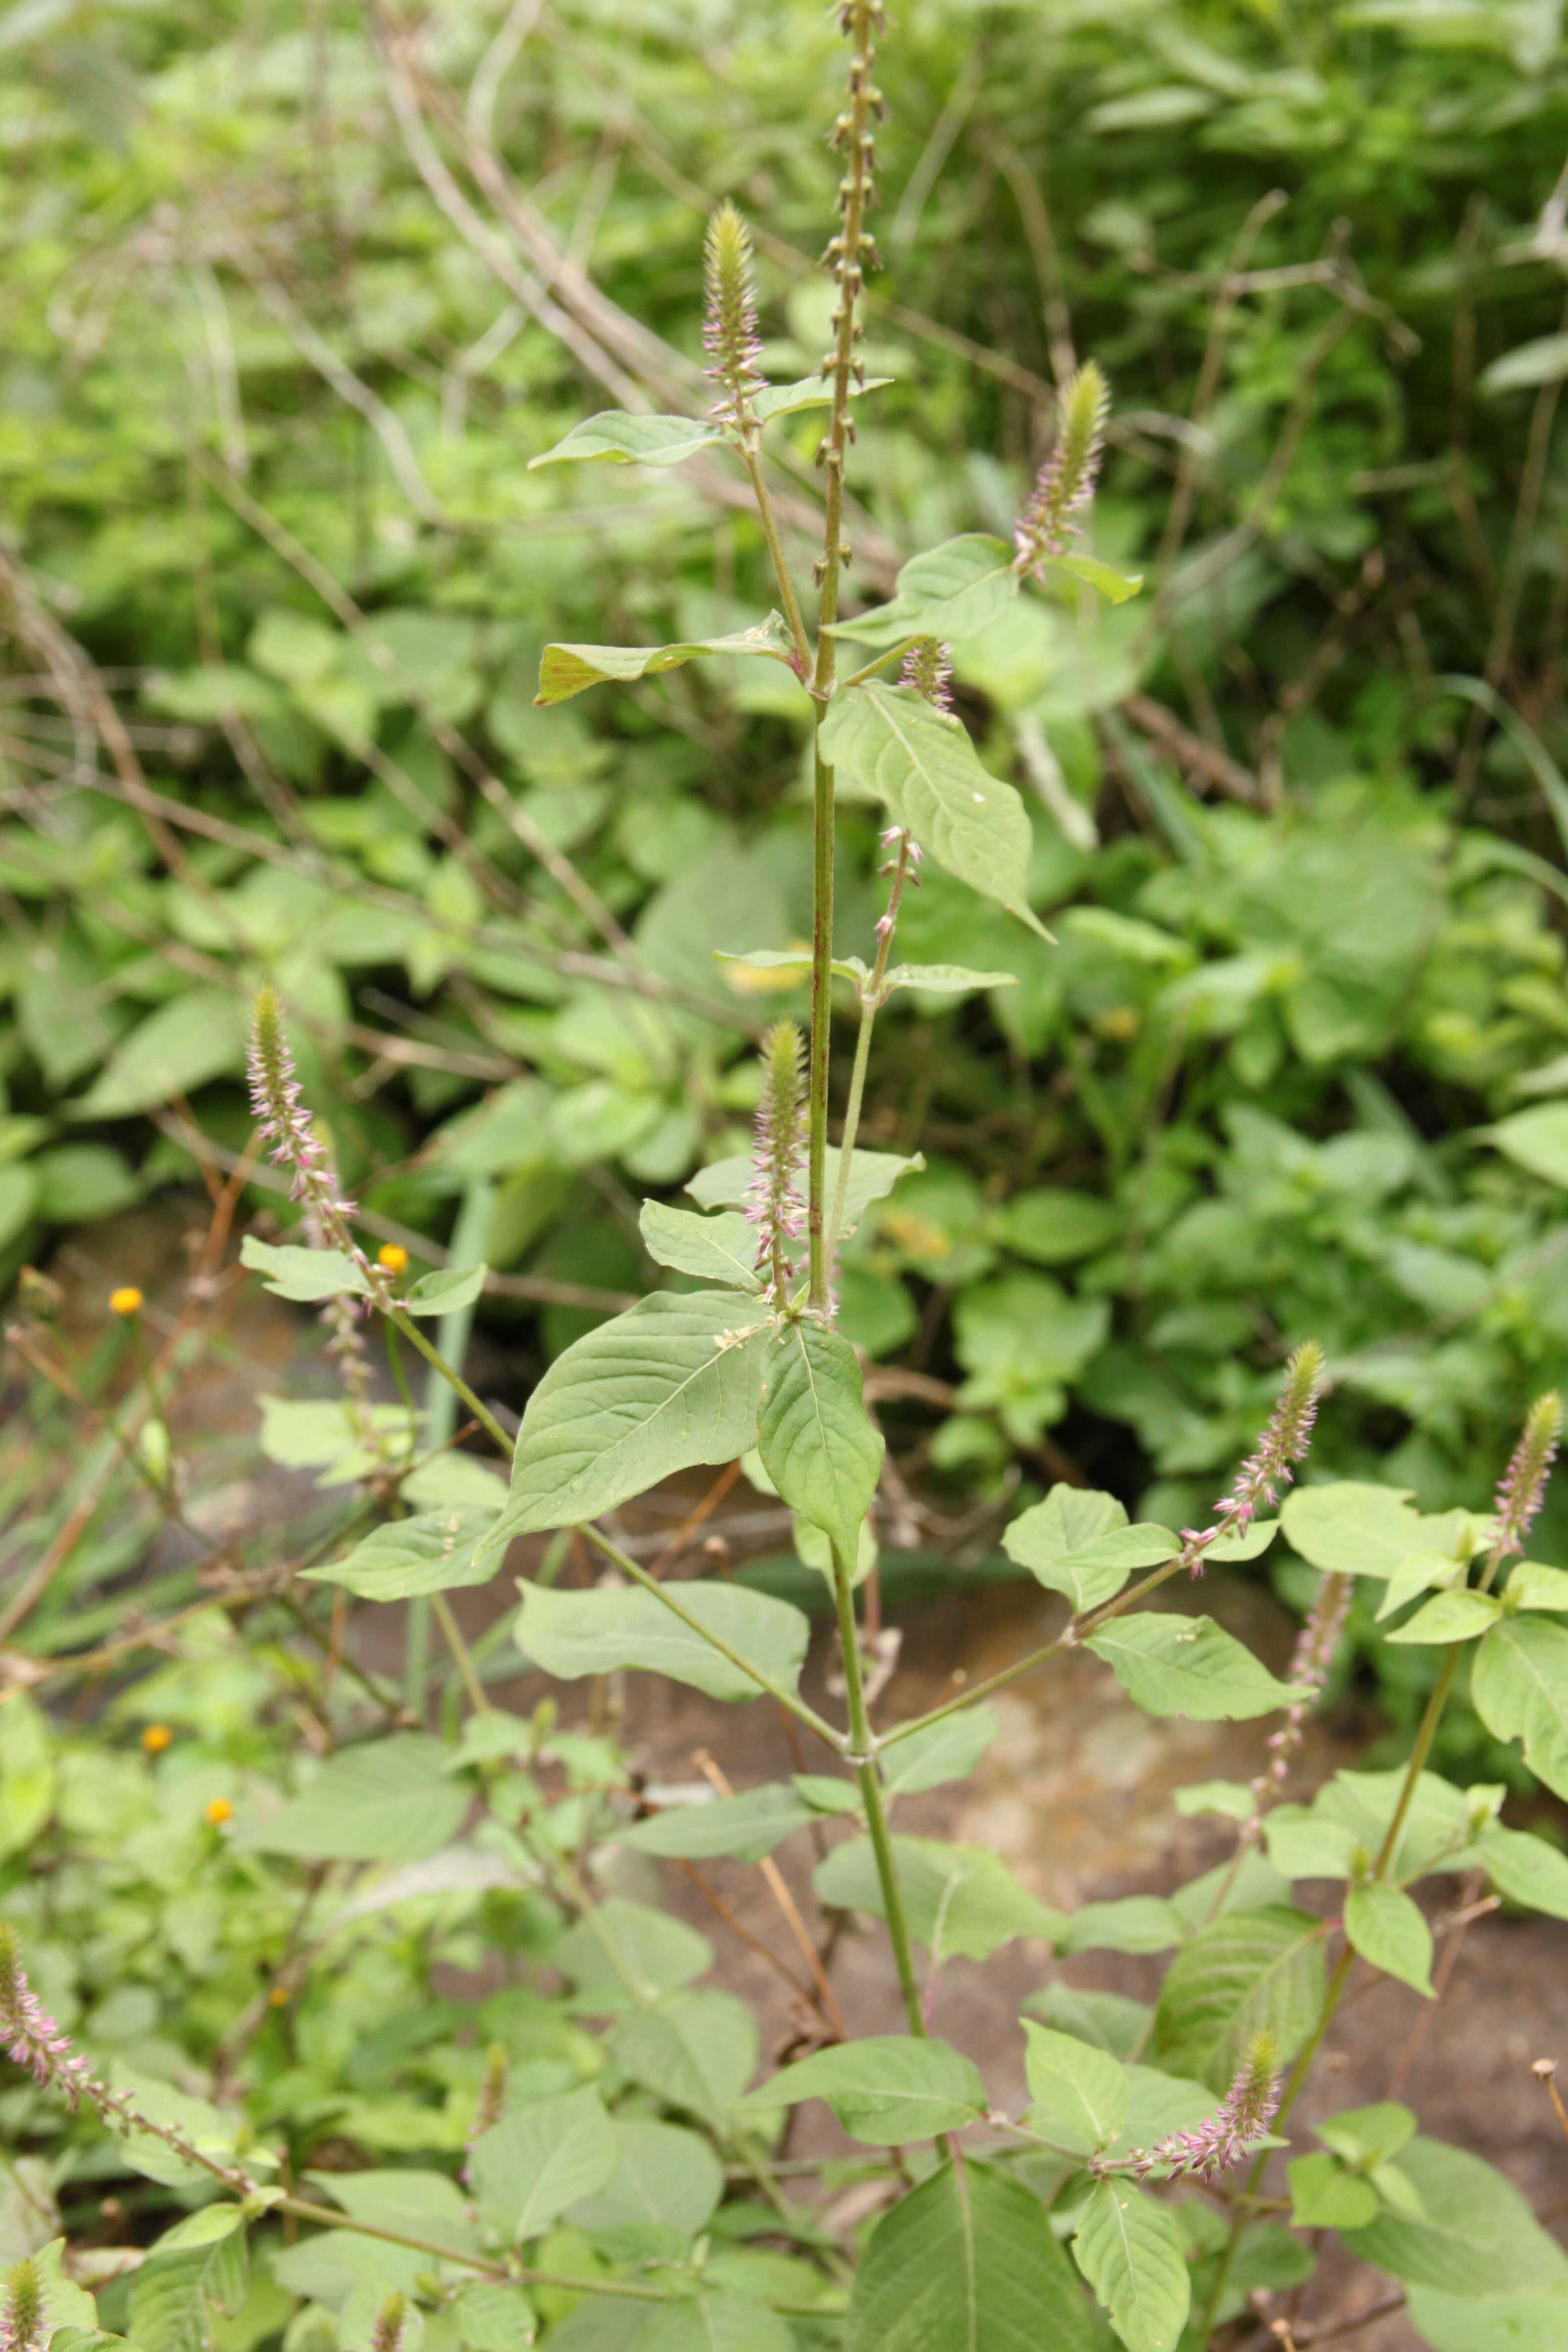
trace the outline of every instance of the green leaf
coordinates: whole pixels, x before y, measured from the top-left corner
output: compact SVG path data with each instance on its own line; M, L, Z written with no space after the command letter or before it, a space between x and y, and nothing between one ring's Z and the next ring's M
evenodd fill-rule
M1064 1927L1063 1918L1026 1893L999 1859L985 1849L895 1835L890 1842L910 1934L935 1955L984 1959L1015 1936L1030 1936L1053 1943ZM826 1905L886 1916L871 1841L864 1837L836 1846L814 1874L816 1892Z
M1470 1685L1474 1705L1487 1728L1501 1740L1522 1739L1526 1763L1555 1793L1568 1798L1568 1628L1540 1615L1522 1614L1502 1620L1486 1633L1477 1654Z
M1379 2197L1368 2180L1345 2169L1332 2154L1314 2153L1292 2160L1288 2167L1292 2203L1291 2224L1300 2228L1331 2228L1347 2230L1366 2226L1379 2211Z
M487 2220L514 2243L540 2235L572 2204L605 2188L619 2168L620 2144L596 2089L585 2087L537 2101L503 2117L474 2143L469 2160L474 2196Z
M1184 2325L1190 2304L1191 2278L1182 2233L1173 2216L1125 2179L1100 2180L1079 2212L1073 2245L1074 2257L1102 2306L1109 2311L1115 2332L1129 2352L1173 2352Z
M1082 1906L1069 1917L1058 1946L1063 1954L1092 1949L1107 1949L1146 1955L1166 1950L1185 1940L1185 1931L1180 1915L1166 1898L1152 1895L1136 1895Z
M888 1799L918 1793L950 1782L967 1779L999 1729L999 1720L991 1706L982 1704L961 1711L909 1736L883 1752L884 1788Z
M575 1986L573 2006L596 2015L616 2014L633 2006L655 2003L689 1985L712 1967L713 1951L704 1937L674 1916L633 1902L613 1897L600 1906L595 1924L579 1920L552 1948L552 1961Z
M513 1537L596 1517L681 1468L730 1462L755 1444L759 1370L765 1331L753 1297L738 1290L655 1295L579 1339L552 1363L530 1397L518 1438L509 1498L492 1540L498 1553Z
M925 1161L920 1153L909 1158L856 1150L852 1157L840 1237L847 1240L870 1205L887 1195L903 1174L924 1170ZM710 1163L691 1178L685 1190L705 1209L742 1206L757 1172L750 1155L742 1153ZM826 1190L830 1202L836 1195L840 1154L837 1147L828 1146L826 1154Z
M845 2326L844 2352L1092 2352L1096 2336L1088 2308L1038 2199L1006 2173L968 2159L961 2175L947 2163L883 2216L871 2235L855 2280Z
M1532 1107L1479 1130L1479 1134L1525 1171L1558 1186L1568 1186L1568 1103L1558 1101Z
M1353 2165L1377 2165L1399 2154L1415 2135L1416 2118L1411 2110L1395 2101L1380 2101L1357 2109L1342 2111L1314 2127L1316 2134L1336 2155Z
M700 1216L651 1199L644 1201L639 1222L645 1246L658 1262L702 1279L750 1291L759 1291L762 1280L755 1270L758 1244L757 1231L745 1215L732 1212L714 1216Z
M902 989L917 990L931 995L962 994L1019 984L1016 973L972 970L960 966L943 963L917 965L900 964L889 971L884 979L884 993L889 995Z
M1161 1990L1151 2053L1157 2063L1173 2073L1194 2077L1224 2095L1251 2036L1266 2027L1275 2033L1281 2064L1290 2063L1317 2022L1324 1990L1322 1921L1281 1905L1226 1913L1198 1931L1174 1956Z
M1347 1481L1297 1488L1287 1497L1281 1514L1282 1528L1292 1548L1312 1565L1326 1571L1387 1578L1412 1554L1431 1549L1432 1520L1424 1521L1401 1491L1361 1482Z
M1484 1864L1495 1888L1509 1901L1558 1918L1568 1919L1568 1856L1533 1834L1496 1826L1487 1829L1476 1842L1475 1854Z
M1403 1626L1391 1630L1385 1638L1392 1643L1419 1644L1447 1643L1476 1638L1500 1619L1502 1603L1497 1595L1467 1590L1439 1593L1417 1611Z
M617 464L631 463L660 467L676 465L723 437L715 422L669 415L637 415L605 411L575 425L561 442L530 460L529 470L557 463L603 460Z
M1242 1645L1208 1619L1147 1612L1113 1620L1088 1638L1084 1645L1109 1663L1131 1697L1147 1711L1159 1716L1184 1715L1201 1720L1251 1718L1289 1704L1292 1694Z
M884 646L915 635L953 642L978 635L1003 615L1018 593L1019 577L1014 567L1014 551L1003 540L973 532L950 540L908 562L900 571L893 597L884 604L836 627L839 636Z
M1010 1557L1031 1571L1043 1585L1068 1596L1077 1615L1095 1607L1121 1591L1132 1570L1158 1565L1176 1555L1180 1540L1163 1528L1146 1524L1129 1527L1124 1507L1110 1496L1058 1483L1041 1503L1024 1512L1003 1531L1002 1545Z
M533 1585L519 1580L523 1600L516 1637L524 1654L544 1672L565 1681L630 1667L663 1674L721 1700L740 1701L759 1696L759 1685L654 1595L642 1589L575 1591ZM809 1619L795 1607L739 1585L690 1581L678 1587L674 1595L690 1616L778 1684L794 1688L809 1643Z
M722 637L649 647L629 647L574 644L548 644L542 657L536 706L556 705L602 682L629 683L673 669L705 655L764 656L793 666L793 643L784 619L775 611L763 623Z
M1134 2049L1142 2045L1152 2021L1152 2011L1146 2005L1117 1994L1067 1986L1059 1982L1047 1985L1029 1996L1026 2004L1057 2029L1125 2060Z
M613 2055L630 2076L668 2104L700 2117L717 2132L724 2130L727 2114L755 2070L758 2055L757 2027L749 2009L733 1996L719 1990L701 1989L673 1994L654 2010L638 2010L624 2015L614 2031Z
M1445 2294L1432 2287L1413 2284L1407 2294L1407 2312L1421 2338L1436 2352L1560 2352L1568 2339L1568 2285L1494 2295L1484 2300Z
M725 2193L722 2166L704 2139L684 2127L638 2117L613 2123L619 2152L617 2169L605 2187L568 2209L568 2221L591 2231L634 2223L662 2224L690 2239L705 2226Z
M294 1855L311 1860L411 1861L434 1852L456 1834L468 1808L469 1790L445 1774L446 1749L440 1741L417 1734L401 1734L342 1750L326 1761L309 1786L268 1821L247 1827L234 1843L245 1851Z
M247 1234L241 1246L241 1265L269 1276L264 1286L272 1294L297 1303L310 1303L339 1296L366 1296L367 1286L363 1272L346 1254L336 1249L268 1245Z
M1351 1887L1345 1905L1344 1922L1348 1941L1371 1965L1409 1985L1426 1997L1434 1997L1430 1971L1433 1947L1430 1930L1422 1913L1409 1895L1384 1882Z
M1176 1811L1184 1818L1194 1818L1212 1812L1240 1822L1250 1819L1256 1810L1256 1801L1249 1787L1244 1783L1216 1780L1176 1789L1173 1793Z
M1351 2252L1402 2281L1436 2287L1456 2295L1486 2298L1504 2284L1510 2292L1546 2288L1560 2292L1568 2284L1568 2258L1534 2220L1522 2198L1497 2170L1476 2156L1432 2139L1418 2137L1402 2152L1398 2166L1420 2199L1420 2213L1384 2209L1368 2226L1343 2233Z
M616 2352L624 2344L630 2352L795 2352L797 2339L787 2323L763 2303L721 2287L679 2298L652 2312L636 2329L635 2337L626 2336L626 2320L617 2313L618 2336L614 2338ZM601 2338L605 2352L612 2352L612 2337Z
M495 1507L455 1507L390 1523L375 1529L338 1563L300 1572L305 1580L342 1586L362 1600L392 1601L488 1581L494 1572L493 1556L478 1557L481 1544L496 1522Z
M985 2084L973 2063L942 2041L902 2035L864 2038L823 2049L776 2074L768 2083L736 2102L732 2112L743 2116L765 2114L815 2096L826 2099L848 2136L874 2145L894 2146L957 2129L978 2119L986 2110Z
M1114 605L1125 603L1137 594L1143 585L1143 574L1124 574L1102 561L1084 554L1068 553L1047 559L1047 568L1050 572L1062 573L1089 585Z
M1452 1585L1465 1575L1466 1564L1452 1555L1439 1550L1423 1550L1409 1555L1392 1571L1374 1622L1382 1622L1434 1585Z
M755 394L751 404L754 414L762 421L803 410L831 405L835 396L836 376L818 373L786 385L766 385ZM861 382L852 378L847 390L851 398L891 384L896 380L889 376L868 376Z
M1026 2019L1026 2067L1031 2099L1029 2118L1046 2138L1075 2155L1088 2156L1107 2149L1120 2137L1126 2122L1130 2092L1123 2069L1115 2057L1078 2039Z
M1483 396L1493 396L1514 390L1534 388L1568 378L1568 333L1561 332L1531 340L1498 357L1480 373L1477 387Z
M195 985L157 1008L115 1046L105 1067L86 1094L71 1102L72 1115L93 1118L116 1118L166 1103L175 1095L190 1095L216 1076L240 1074L244 1066L246 1027L244 1010L237 997L219 988Z
M412 1318L435 1318L459 1311L472 1305L481 1294L489 1268L480 1262L472 1265L437 1270L420 1278L411 1287L402 1302Z
M763 1357L757 1442L763 1463L784 1503L825 1532L847 1563L855 1563L860 1529L874 1496L885 1450L883 1438L872 1428L862 1400L862 1378L854 1349L843 1336L812 1316L804 1316L789 1323L770 1340Z
M461 2288L449 2306L462 2344L468 2352L531 2352L536 2338L536 2328L531 2307L520 2287L478 2282Z
M635 1850L659 1856L700 1860L728 1854L752 1864L760 1860L787 1834L814 1819L814 1811L790 1785L773 1783L737 1795L700 1803L671 1806L619 1832L619 1842Z
M970 887L1006 908L1042 937L1050 937L1030 908L1025 891L1033 847L1029 819L1016 790L986 771L961 721L929 704L910 689L872 681L842 691L831 701L819 735L825 758L886 803L896 824L908 827L942 866Z
M1551 1612L1568 1612L1568 1571L1529 1560L1520 1560L1510 1575L1504 1596L1505 1605L1510 1612L1517 1608Z

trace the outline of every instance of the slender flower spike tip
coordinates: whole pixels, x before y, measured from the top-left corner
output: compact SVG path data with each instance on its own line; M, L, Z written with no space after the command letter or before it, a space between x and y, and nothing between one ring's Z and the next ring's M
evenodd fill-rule
M490 2043L488 2049L472 2124L466 2144L466 2156L461 2176L465 2185L470 2185L470 2167L473 2151L479 2140L500 2120L504 2105L509 2067L508 2053L505 2045L498 2041Z
M1279 2104L1278 2048L1273 2031L1267 2028L1253 2036L1222 2105L1195 2129L1173 2133L1152 2148L1134 2151L1121 2167L1144 2179L1158 2170L1173 2180L1194 2176L1210 2179L1247 2160L1266 2136Z
M46 2321L37 2267L31 2259L23 2259L11 2267L0 2290L0 2352L43 2352L50 2336Z
M805 1093L802 1076L803 1038L796 1024L784 1018L773 1025L763 1044L763 1092L756 1118L753 1160L756 1174L746 1194L748 1218L760 1230L756 1270L772 1276L764 1292L776 1307L784 1305L794 1267L789 1247L803 1232L804 1206L795 1182L805 1150Z
M913 690L932 706L947 711L952 708L950 683L952 674L951 647L931 637L919 637L904 655L899 683Z
M1529 1530L1542 1504L1547 1483L1558 1451L1563 1424L1563 1404L1556 1391L1547 1391L1531 1407L1521 1435L1496 1494L1494 1545L1500 1558L1521 1551Z
M760 356L752 244L746 223L732 203L728 200L710 219L704 248L705 313L703 341L710 362L706 373L721 386L721 397L713 404L710 414L742 429L754 423L749 404L763 383L757 366Z
M331 1245L350 1256L363 1277L370 1296L384 1311L391 1299L390 1279L383 1269L372 1265L355 1240L348 1221L354 1213L354 1202L342 1196L323 1143L314 1131L289 1045L280 1003L271 985L264 985L254 1001L247 1062L252 1109L262 1139L270 1144L272 1162L292 1171L291 1198L302 1207L312 1245Z
M1090 359L1073 375L1060 397L1058 430L1051 454L1041 468L1025 512L1015 528L1016 571L1038 577L1045 562L1062 555L1081 527L1073 518L1085 512L1091 503L1101 458L1110 404L1109 385L1097 363Z
M1261 1507L1273 1508L1282 1489L1293 1483L1295 1470L1308 1452L1316 1418L1323 1365L1321 1347L1315 1341L1305 1343L1292 1353L1276 1404L1256 1452L1242 1466L1232 1490L1215 1505L1213 1525L1204 1530L1184 1529L1182 1558L1194 1578L1202 1573L1207 1550L1220 1538L1242 1534Z
M70 2042L30 1989L22 1960L20 1942L13 1927L0 1922L0 2040L13 2063L30 2072L39 2086L54 2085L74 2110L83 2094L91 2092L94 2084L88 2063L72 2050Z
M402 2352L407 2310L406 2297L401 2293L395 2292L387 2296L381 2307L371 2334L371 2352Z

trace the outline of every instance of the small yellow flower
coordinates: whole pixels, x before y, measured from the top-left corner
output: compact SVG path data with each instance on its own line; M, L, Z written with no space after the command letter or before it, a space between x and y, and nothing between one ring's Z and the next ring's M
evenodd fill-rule
M130 1317L139 1313L144 1303L143 1292L136 1286L123 1286L111 1292L109 1302L111 1312L120 1317Z
M280 2009L288 2005L290 1996L289 1987L279 1982L272 1987L268 1996L268 2005L276 2009Z
M403 1245L393 1243L382 1244L377 1253L377 1263L380 1267L395 1276L406 1271L409 1262L408 1252Z
M226 1797L219 1795L209 1801L205 1810L206 1821L215 1827L222 1827L234 1818L235 1808L231 1801Z
M174 1734L168 1727L159 1722L145 1726L141 1734L141 1745L149 1755L155 1756L163 1753L172 1745Z

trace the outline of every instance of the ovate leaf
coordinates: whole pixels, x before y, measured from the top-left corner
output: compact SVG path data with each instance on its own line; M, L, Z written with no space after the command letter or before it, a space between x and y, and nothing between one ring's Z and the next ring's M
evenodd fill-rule
M647 1252L659 1263L705 1280L754 1292L761 1286L755 1269L758 1241L757 1231L744 1215L734 1212L702 1217L651 1199L645 1201L640 1215L640 1229Z
M979 635L1004 614L1018 593L1019 579L1014 565L1014 550L1000 539L972 532L949 541L910 560L900 572L893 597L886 604L837 625L837 635L869 644L888 646L910 635L925 635L953 642Z
M814 1811L795 1788L773 1783L733 1796L701 1803L669 1807L620 1832L620 1842L638 1852L662 1856L700 1860L722 1854L754 1863L772 1851L784 1836L815 1818Z
M641 2118L614 2122L620 2154L617 2170L605 2188L569 2209L568 2220L590 2231L636 2222L662 2224L689 2238L704 2226L724 2195L722 2167L704 2139L683 2127Z
M1190 2302L1190 2273L1182 2232L1169 2210L1142 2193L1130 2179L1101 2179L1079 2213L1073 2246L1074 2256L1128 2352L1173 2352L1185 2322Z
M1157 1565L1174 1556L1180 1543L1167 1529L1152 1525L1128 1526L1124 1507L1109 1495L1057 1484L1043 1502L1024 1512L1003 1532L1003 1546L1010 1557L1027 1569L1048 1589L1067 1594L1077 1614L1095 1607L1118 1593L1134 1569Z
M844 2335L845 2352L1090 2352L1096 2339L1088 2307L1038 2199L1014 2179L970 2159L960 2173L946 2164L885 2215L871 2236L855 2280Z
M1422 1644L1447 1643L1476 1638L1498 1620L1502 1605L1497 1595L1467 1590L1439 1593L1421 1607L1403 1626L1390 1631L1386 1637L1392 1643Z
M1124 574L1102 561L1084 554L1068 553L1048 559L1047 569L1089 584L1114 605L1128 601L1141 591L1143 582L1142 574Z
M494 1507L458 1507L416 1516L376 1528L340 1562L302 1572L304 1579L343 1586L360 1599L391 1601L487 1581L495 1570L494 1554L477 1559L481 1543L496 1522Z
M1351 1887L1345 1903L1344 1922L1348 1941L1371 1965L1409 1985L1427 1997L1433 1997L1430 1972L1433 1946L1431 1932L1421 1911L1409 1895L1384 1882Z
M759 1370L763 1337L755 1298L742 1291L645 1297L628 1312L595 1328L555 1359L531 1396L518 1437L510 1496L491 1541L498 1549L514 1536L595 1517L680 1468L731 1461L755 1443Z
M580 423L558 444L530 460L530 470L552 464L596 460L662 467L675 465L723 438L716 423L669 415L637 415L606 411Z
M1291 2221L1294 2227L1351 2229L1365 2226L1379 2211L1378 2194L1368 2180L1346 2169L1333 2155L1316 2152L1291 2161L1288 2168L1292 2202Z
M819 373L786 385L766 385L755 394L751 404L754 414L764 422L773 417L812 408L831 405L835 396L836 376L831 371L826 374ZM887 386L895 381L891 376L867 376L862 383L852 377L847 387L850 398Z
M267 1822L248 1826L235 1843L249 1851L290 1854L311 1860L413 1861L435 1851L456 1834L468 1808L469 1791L444 1771L447 1751L441 1742L420 1734L400 1734L341 1750L326 1761L308 1788Z
M1225 1914L1194 1936L1174 1956L1162 1986L1151 2054L1168 2072L1200 2079L1223 2096L1251 2035L1267 2027L1275 2033L1281 2064L1292 2061L1316 2022L1323 1996L1322 1921L1281 1905Z
M1432 1549L1429 1529L1403 1492L1362 1482L1343 1481L1296 1488L1286 1499L1281 1514L1282 1529L1294 1549L1310 1564L1325 1571L1387 1578L1413 1553Z
M1368 2226L1344 2233L1350 2251L1396 2278L1467 2297L1485 2297L1507 2287L1508 2291L1568 2287L1568 2258L1535 2221L1519 2192L1491 2166L1466 2151L1418 2137L1399 2156L1398 2168L1416 2192L1420 2212L1385 2208Z
M1472 1698L1483 1723L1500 1740L1522 1739L1526 1763L1558 1794L1568 1798L1568 1628L1542 1615L1522 1614L1502 1620L1486 1634L1478 1652L1472 1676Z
M1045 2138L1074 2155L1088 2156L1109 2148L1121 2134L1128 2112L1129 2088L1124 2070L1116 2057L1077 2038L1026 2019L1027 2081L1031 2096L1030 2119Z
M403 1301L407 1313L416 1318L437 1318L459 1311L472 1305L481 1294L489 1269L482 1263L470 1265L439 1269L422 1277L412 1286Z
M737 2114L766 2113L815 2096L826 2099L850 2137L876 2145L897 2145L957 2129L978 2119L986 2111L985 2084L973 2063L944 2042L903 2035L860 2039L817 2052L774 2075L770 2081L735 2104Z
M764 1466L784 1503L826 1533L849 1568L854 1567L860 1528L874 1496L885 1449L883 1438L872 1427L863 1404L861 1371L852 1346L839 1332L806 1315L788 1324L769 1341L762 1360L758 1447Z
M935 1955L984 1959L1015 1936L1031 1936L1053 1943L1065 1926L1062 1917L1028 1895L996 1855L983 1848L895 1835L890 1842L910 1933ZM815 1873L816 1889L826 1905L886 1916L871 1840L863 1837L835 1847Z
M719 1990L701 1989L673 1994L656 2009L630 2011L617 2023L613 2039L614 2056L627 2074L667 2103L703 2119L716 2131L724 2130L727 2113L754 2072L758 2055L757 2029L750 2010L733 1996Z
M288 1245L271 1246L247 1234L241 1246L241 1265L249 1269L262 1272L267 1277L265 1287L272 1294L297 1303L312 1303L336 1296L366 1296L367 1285L361 1270L345 1253L329 1248L316 1249Z
M518 1646L538 1667L563 1680L632 1668L658 1672L725 1701L757 1697L760 1685L658 1598L641 1588L616 1591L563 1591L519 1581L524 1602L517 1625ZM682 1612L776 1683L794 1688L809 1643L809 1620L791 1605L738 1585L689 1581L671 1589Z
M629 683L675 668L704 655L757 656L792 663L793 644L782 616L773 612L765 622L722 637L650 647L623 647L591 645L553 644L546 646L542 658L536 706L558 704L601 682Z
M955 1780L967 1779L1001 1726L994 1710L986 1705L978 1705L951 1715L885 1749L881 1758L887 1797L913 1794Z
M174 1095L188 1095L216 1076L239 1073L244 1067L246 1020L239 998L216 987L198 986L185 989L153 1012L114 1048L108 1064L86 1094L71 1104L72 1112L85 1118L115 1118L168 1102Z
M1158 1716L1184 1715L1200 1720L1247 1719L1289 1704L1291 1689L1276 1679L1244 1646L1206 1618L1145 1612L1113 1620L1088 1638L1085 1645L1110 1664L1123 1688L1139 1706Z
M1431 2287L1412 2284L1406 2300L1409 2315L1423 2341L1436 2352L1558 2352L1568 2340L1568 2284L1515 2294L1504 2292L1482 2300L1447 2294Z
M475 2142L470 2158L470 2179L483 2215L514 2243L539 2235L572 2204L605 2188L618 2170L621 2151L616 2135L596 2090L587 2087L540 2100L505 2116Z
M1013 912L1043 937L1050 936L1030 909L1025 891L1033 846L1028 818L1016 789L985 770L962 722L929 704L910 689L873 682L842 690L831 702L820 733L824 756L885 803L896 824L906 826L948 872Z
M1531 1833L1493 1826L1476 1841L1476 1856L1483 1862L1494 1886L1508 1900L1558 1918L1568 1919L1568 1856Z

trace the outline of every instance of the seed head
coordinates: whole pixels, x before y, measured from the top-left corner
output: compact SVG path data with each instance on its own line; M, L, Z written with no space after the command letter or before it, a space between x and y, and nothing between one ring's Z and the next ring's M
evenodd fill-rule
M756 1270L772 1275L766 1292L781 1307L794 1266L787 1245L800 1237L804 1209L794 1181L804 1154L803 1037L795 1023L783 1018L771 1027L763 1044L763 1087L755 1125L753 1163L756 1173L746 1195L748 1217L760 1232Z
M1090 359L1074 374L1061 395L1057 442L1039 472L1030 499L1015 530L1016 571L1037 575L1045 561L1066 552L1068 540L1081 529L1072 518L1086 511L1091 503L1103 449L1104 432L1110 411L1110 390L1099 365Z
M1273 2030L1266 2028L1252 2036L1222 2105L1195 2129L1173 2133L1150 2149L1135 2151L1126 2161L1127 2168L1144 2179L1158 2168L1173 2179L1195 2175L1209 2179L1244 2161L1266 2135L1279 2104L1278 2046Z
M371 2335L371 2352L401 2352L407 2310L406 2298L401 2292L393 2292L383 2303Z
M42 2294L36 2264L30 2258L19 2261L10 2268L0 2294L0 2352L43 2352L49 2332L46 2326Z
M951 647L930 636L918 638L905 654L899 683L914 690L934 707L947 711L952 706L950 685L952 672Z
M472 2126L467 2139L467 2156L462 2172L465 2186L470 2183L470 2159L478 2140L500 2121L503 2110L509 2067L508 2053L504 2044L496 2040L488 2047Z
M1542 1506L1562 1433L1563 1406L1556 1391L1547 1391L1531 1405L1521 1435L1496 1494L1495 1547L1500 1558L1522 1550L1524 1539Z
M30 1989L22 1960L20 1941L12 1927L0 1922L0 2042L13 2063L30 2072L40 2085L54 2084L74 2109L84 2092L92 2089L92 2075L86 2061L73 2052L69 2041Z
M733 203L727 199L710 221L704 249L705 311L703 342L710 362L706 373L721 386L721 395L710 413L742 425L751 422L749 403L763 384L757 365L760 355L751 233Z

